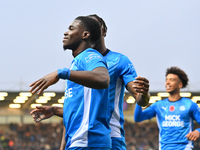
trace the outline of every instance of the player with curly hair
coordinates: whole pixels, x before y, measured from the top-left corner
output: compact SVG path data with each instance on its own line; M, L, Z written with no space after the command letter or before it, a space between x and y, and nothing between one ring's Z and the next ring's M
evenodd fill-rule
M177 67L169 67L166 72L166 79L165 84L166 90L169 94L169 97L163 100L158 101L145 109L146 110L142 110L142 107L136 104L134 117L136 122L139 122L156 117L159 130L159 149L164 150L192 150L193 146L193 141L195 141L199 138L200 134L200 128L193 130L193 120L197 121L198 124L200 124L200 109L197 104L192 101L191 99L180 96L180 89L186 87L188 83L188 78L186 73L181 69Z

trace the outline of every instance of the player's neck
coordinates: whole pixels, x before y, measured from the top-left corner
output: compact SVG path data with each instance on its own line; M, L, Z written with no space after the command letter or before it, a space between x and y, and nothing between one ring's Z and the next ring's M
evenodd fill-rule
M98 50L101 54L104 54L107 50L106 45L105 47L104 37L100 37L102 38L95 44L94 49Z
M100 49L99 50L100 53L103 54L107 51L107 47L106 49L105 45L102 45Z
M76 48L77 49L72 51L72 55L75 57L83 51L87 49L87 48L91 48L92 47L91 44L87 43L82 43Z
M174 101L172 102L180 100L181 96L180 97L180 93L176 93L178 94L170 94L168 98L169 100L170 101Z

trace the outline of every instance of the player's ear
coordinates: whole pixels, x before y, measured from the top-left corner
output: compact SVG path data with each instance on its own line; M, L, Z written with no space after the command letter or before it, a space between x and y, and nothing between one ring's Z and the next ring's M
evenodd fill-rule
M182 88L183 87L183 83L181 81L179 84L179 88Z
M106 37L106 32L104 28L103 29L103 24L101 27L101 35L104 37Z
M84 31L82 35L83 39L85 40L89 38L90 34L90 32L88 31Z

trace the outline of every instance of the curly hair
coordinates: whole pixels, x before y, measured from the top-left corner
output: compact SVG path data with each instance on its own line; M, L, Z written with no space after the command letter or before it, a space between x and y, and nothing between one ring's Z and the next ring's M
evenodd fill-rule
M84 16L80 16L75 19L76 20L80 20L82 25L84 26L84 28L90 32L90 36L92 37L90 37L92 44L96 43L97 40L100 39L101 35L101 32L99 23L95 20L91 18Z
M178 76L182 83L183 84L182 88L185 88L188 84L189 79L188 78L187 74L181 69L178 67L169 67L171 68L167 68L166 75L167 76L169 74L174 74Z

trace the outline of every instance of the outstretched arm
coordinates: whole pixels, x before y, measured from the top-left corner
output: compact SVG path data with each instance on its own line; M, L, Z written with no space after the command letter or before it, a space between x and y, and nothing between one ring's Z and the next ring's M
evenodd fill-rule
M63 117L63 109L62 107L46 106L36 106L36 109L32 110L30 113L32 116L35 122L37 123L45 119L47 119L53 116L54 115L61 117Z
M60 68L58 73L58 71L56 71L51 73L45 76L29 85L31 87L32 87L29 91L33 93L33 94L37 92L38 92L38 96L40 94L46 89L50 86L58 82L60 78L63 79L67 79L87 87L98 89L108 88L110 80L109 74L107 68L103 67L98 67L91 71L75 71L71 70L71 72L69 69L65 68L61 70Z
M46 76L43 77L29 85L29 87L32 87L29 91L33 93L33 94L37 92L37 90L38 92L39 90L38 95L40 94L46 89L50 86L57 83L59 81L58 72L59 71L55 71L51 73L46 75Z
M136 122L140 122L145 120L150 119L154 117L155 117L156 113L155 108L154 110L154 106L152 106L153 104L149 107L144 110L141 109L143 108L136 103L134 115L134 119Z
M148 79L139 76L139 77L134 78L137 79L133 81L128 83L126 87L129 92L135 99L138 104L138 105L143 106L144 106L148 105L150 97L149 90L149 83Z

